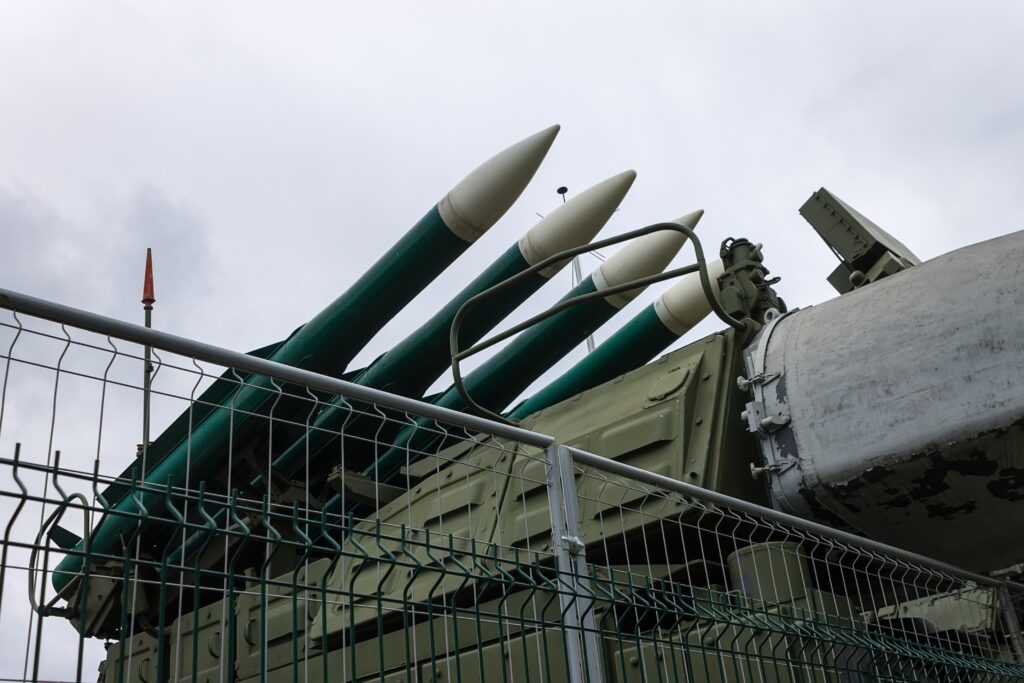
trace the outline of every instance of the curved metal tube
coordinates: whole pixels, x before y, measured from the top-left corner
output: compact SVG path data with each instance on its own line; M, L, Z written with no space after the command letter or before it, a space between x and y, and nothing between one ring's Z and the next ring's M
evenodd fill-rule
M654 224L607 239L566 250L547 258L500 283L476 295L465 302L454 317L449 337L454 385L468 408L477 414L498 422L511 425L516 423L493 412L474 401L465 388L460 367L460 361L492 346L570 307L598 298L603 298L698 271L703 290L713 310L722 321L741 332L751 329L752 319L738 320L727 313L719 301L710 281L701 244L693 230L676 223L666 222ZM499 291L538 271L581 254L590 252L663 230L673 230L683 233L693 245L697 264L668 271L560 302L543 312L501 333L463 350L459 349L458 339L462 322L472 308Z

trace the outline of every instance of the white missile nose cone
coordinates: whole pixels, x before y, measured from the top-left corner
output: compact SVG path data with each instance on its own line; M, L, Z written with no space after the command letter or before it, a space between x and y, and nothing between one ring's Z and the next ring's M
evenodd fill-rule
M699 278L699 271L684 276L674 285L662 294L654 303L655 311L663 324L676 336L681 336L698 324L711 312L711 306L706 296ZM724 272L724 264L721 258L706 264L710 281L715 294L719 293L718 279Z
M637 175L635 171L628 170L598 183L559 206L528 231L519 241L519 248L526 261L532 266L560 252L589 243L608 221L631 187ZM566 260L552 265L539 272L543 277L550 278L570 261Z
M629 242L591 274L596 287L599 291L662 272L676 255L686 240L684 234L671 230L661 230L637 238ZM606 300L618 309L623 307L642 292L644 287L608 296Z
M704 214L704 210L699 209L673 220L672 222L682 225L692 230L695 229L697 224Z
M467 242L474 242L496 223L512 205L527 186L545 157L560 129L556 124L516 143L484 162L461 181L437 204L442 219L452 232Z

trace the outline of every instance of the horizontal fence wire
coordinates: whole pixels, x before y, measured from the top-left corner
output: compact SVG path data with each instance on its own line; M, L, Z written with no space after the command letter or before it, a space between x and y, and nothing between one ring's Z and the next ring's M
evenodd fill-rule
M782 522L776 513L696 489L659 485L601 458L553 446L553 438L437 409L404 397L361 391L352 384L175 338L151 336L137 328L76 311L55 321L19 312L0 320L0 531L3 535L0 563L0 680L205 681L718 681L1021 680L1009 615L1022 612L1019 586L916 562L899 554ZM141 443L148 375L151 443ZM149 365L142 342L153 342Z
M859 545L806 531L736 507L687 495L685 483L674 490L600 468L603 460L590 454L574 470L597 634L603 644L602 655L616 680L728 680L943 681L1020 680L1024 670L1015 660L1014 645L1002 621L999 582L980 582Z
M168 427L154 443L137 445L146 362L143 348L119 338L17 314L0 324L4 383L0 430L0 502L6 518L0 586L0 628L9 639L0 678L10 680L294 680L341 680L389 675L419 680L504 673L510 681L543 656L545 678L566 679L565 659L541 633L564 632L555 558L551 549L543 448L504 437L438 420L288 381L154 349L150 374L151 422ZM216 420L224 429L214 436L202 428ZM488 652L473 664L470 652ZM389 469L375 466L390 457ZM402 447L390 445L402 433Z

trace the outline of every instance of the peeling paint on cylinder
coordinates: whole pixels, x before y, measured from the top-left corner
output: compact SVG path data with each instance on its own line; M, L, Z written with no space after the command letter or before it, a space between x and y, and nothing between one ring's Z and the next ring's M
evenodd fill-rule
M850 527L889 543L923 551L974 569L995 569L1015 561L1024 524L1024 322L1024 231L952 252L825 303L793 313L780 320L768 339L764 372L782 374L772 389L771 401L788 409L789 423L761 441L768 465L794 457L794 465L770 474L772 494L778 508L835 523L837 517Z

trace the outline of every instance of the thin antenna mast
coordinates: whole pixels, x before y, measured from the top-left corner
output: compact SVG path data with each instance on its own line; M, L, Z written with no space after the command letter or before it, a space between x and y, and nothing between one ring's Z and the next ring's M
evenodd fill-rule
M583 278L579 255L572 259L572 288L582 282ZM586 340L588 353L592 352L595 347L593 335L589 335ZM566 195L569 189L565 186L561 186L555 191L563 198L563 205L566 201Z
M151 383L153 368L151 361L152 349L148 344L144 349L143 439L140 451L143 456L143 470L145 470L145 457L150 441L150 413ZM151 328L153 305L155 301L155 295L153 279L152 252L151 248L147 248L142 302L144 306L144 323L146 328Z

